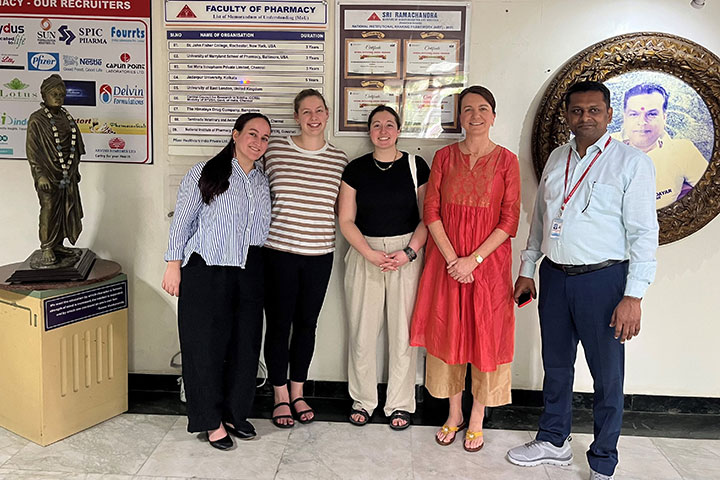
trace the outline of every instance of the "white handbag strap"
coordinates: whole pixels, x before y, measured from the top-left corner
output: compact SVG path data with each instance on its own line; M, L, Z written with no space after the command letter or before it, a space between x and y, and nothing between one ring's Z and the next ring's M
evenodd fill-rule
M410 154L409 157L409 165L412 178L414 187L414 189L416 196L416 200L417 198L417 190L418 186L417 177L417 171L416 158L414 154Z

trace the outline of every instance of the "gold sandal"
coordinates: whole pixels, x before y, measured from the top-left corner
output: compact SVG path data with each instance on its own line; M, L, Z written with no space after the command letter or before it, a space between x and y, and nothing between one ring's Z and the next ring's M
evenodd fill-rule
M464 450L471 453L476 452L480 450L484 447L484 442L478 446L473 448L469 448L466 443L468 441L472 441L483 436L483 432L481 431L477 432L473 432L468 430L465 435L465 441L463 442L463 446Z
M447 436L449 433L453 433L457 434L457 432L462 430L467 427L464 420L460 425L453 427L447 425L443 425L440 431ZM437 433L434 438L438 444L442 446L446 446L450 445L454 442L457 435L454 435L451 440L447 441L443 441L438 438Z

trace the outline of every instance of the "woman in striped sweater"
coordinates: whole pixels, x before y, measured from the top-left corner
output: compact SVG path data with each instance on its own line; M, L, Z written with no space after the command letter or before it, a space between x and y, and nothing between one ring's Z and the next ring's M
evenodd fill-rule
M273 423L280 428L292 428L295 419L302 423L314 421L314 412L303 398L303 389L314 350L317 321L325 296L332 268L335 245L335 205L343 170L348 161L344 152L328 143L324 135L329 114L326 102L321 93L313 89L305 89L296 96L294 102L295 119L301 128L300 135L271 139L265 157L265 167L270 183L272 202L272 218L269 235L264 250L266 284L265 297L266 331L264 350L269 380L274 389ZM288 390L288 365L290 381Z

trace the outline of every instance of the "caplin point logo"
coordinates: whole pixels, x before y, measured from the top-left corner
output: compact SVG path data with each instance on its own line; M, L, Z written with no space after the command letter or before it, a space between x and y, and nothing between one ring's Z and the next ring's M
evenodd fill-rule
M30 84L26 84L17 78L15 78L9 82L4 84L5 87L12 90L22 90L28 87L29 85Z
M120 55L120 60L124 63L128 63L130 59L131 58L129 54L125 52Z

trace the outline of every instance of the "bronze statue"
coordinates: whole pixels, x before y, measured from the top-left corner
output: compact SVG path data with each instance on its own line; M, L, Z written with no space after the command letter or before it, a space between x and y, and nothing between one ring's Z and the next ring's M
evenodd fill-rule
M79 249L66 248L63 244L65 237L74 246L82 229L81 221L83 214L78 184L80 180L79 165L80 158L85 152L84 144L78 126L68 111L62 106L65 100L66 88L60 75L54 74L42 81L41 90L42 99L41 108L30 115L27 126L26 151L40 205L39 227L40 255L31 262L32 268L49 268L62 267L75 262L81 253Z

